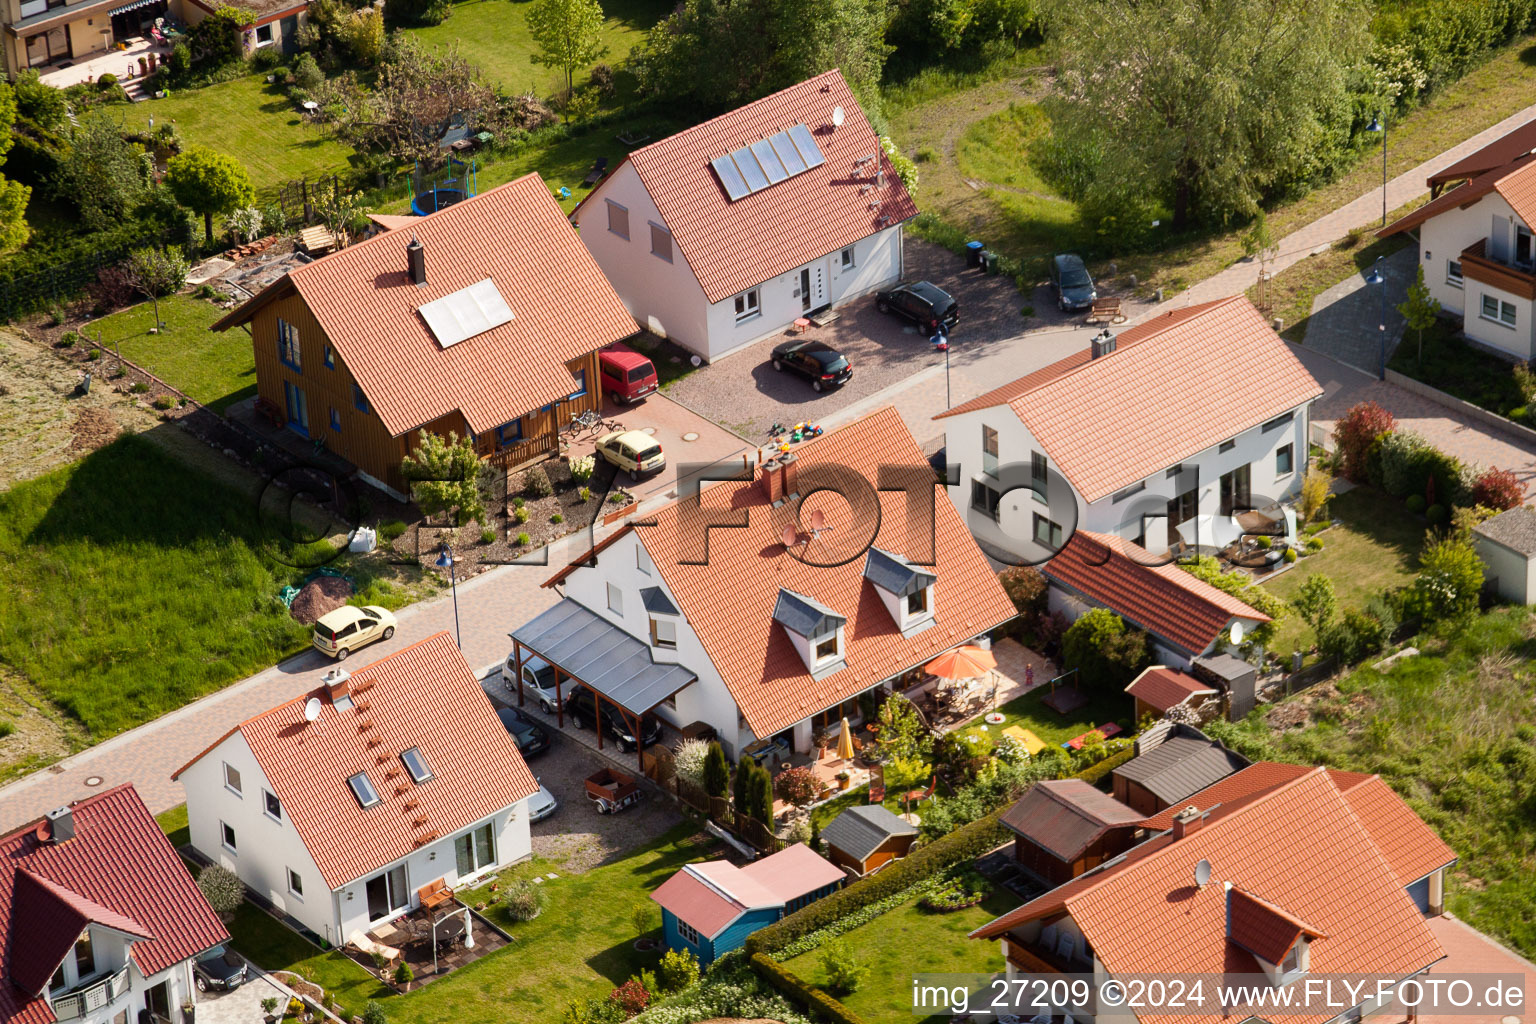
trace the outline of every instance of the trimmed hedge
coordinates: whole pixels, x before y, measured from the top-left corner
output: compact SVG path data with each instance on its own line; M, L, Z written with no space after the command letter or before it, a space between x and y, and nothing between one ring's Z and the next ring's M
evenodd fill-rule
M1124 764L1135 756L1135 748L1133 744L1078 773L1075 777L1092 785L1096 785L1116 768Z
M1004 808L999 808L990 814L924 846L871 877L860 880L750 935L743 946L749 954L775 952L801 936L825 927L866 905L907 889L950 865L978 857L1007 841L1012 834L998 822Z
M753 968L773 987L793 1002L803 1007L812 1014L836 1024L865 1024L864 1019L856 1014L837 999L805 981L763 953L759 952L752 955L750 961Z

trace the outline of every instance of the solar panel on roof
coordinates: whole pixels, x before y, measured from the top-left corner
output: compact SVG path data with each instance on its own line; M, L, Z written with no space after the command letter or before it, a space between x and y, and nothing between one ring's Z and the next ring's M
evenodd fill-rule
M787 132L780 132L771 137L768 141L779 158L790 176L797 175L807 169L806 162L794 145Z
M761 140L751 144L749 148L758 159L759 163L771 184L784 180L789 176L768 140Z
M446 348L511 321L515 317L490 277L481 281L418 307L418 311L442 348Z
M734 201L750 193L750 189L728 154L714 159L711 164L725 189L730 200Z
M744 146L730 154L733 160L753 192L761 190L767 187L769 182L763 170L748 146Z
M820 166L826 161L810 131L804 124L797 124L788 130L789 135L805 160L808 169Z

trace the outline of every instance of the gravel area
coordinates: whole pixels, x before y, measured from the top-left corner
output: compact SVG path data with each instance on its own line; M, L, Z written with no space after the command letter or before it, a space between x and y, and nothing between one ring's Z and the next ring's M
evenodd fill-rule
M767 442L767 428L775 422L789 426L801 421L813 422L900 382L944 359L910 323L893 315L879 314L870 295L839 308L840 318L824 328L812 328L805 337L824 342L843 352L854 366L853 379L839 390L818 394L801 377L774 372L769 362L772 348L788 336L777 334L688 375L669 387L668 396L757 443ZM905 241L907 280L931 280L958 298L962 321L950 337L954 348L999 345L1017 336L1034 323L1019 314L1024 304L1011 279L966 269L962 259L934 245L910 238Z

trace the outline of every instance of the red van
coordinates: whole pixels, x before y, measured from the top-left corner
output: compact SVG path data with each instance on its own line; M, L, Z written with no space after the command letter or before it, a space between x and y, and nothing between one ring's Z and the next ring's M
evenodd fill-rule
M604 394L620 404L629 404L640 400L658 389L658 377L654 366L648 358L621 342L616 342L598 351Z

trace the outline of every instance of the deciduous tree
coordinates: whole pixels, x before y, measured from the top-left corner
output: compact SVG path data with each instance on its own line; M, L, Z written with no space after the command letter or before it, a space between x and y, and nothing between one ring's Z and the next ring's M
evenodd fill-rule
M430 431L422 431L419 444L413 453L402 459L401 470L405 478L412 483L412 494L422 511L429 516L443 511L454 511L456 524L461 524L471 519L483 519L484 513L477 481L480 460L469 437L460 438L454 431L445 437Z
M163 249L145 247L131 251L125 264L130 279L138 291L152 300L156 329L161 323L158 312L158 298L171 294L181 288L185 281L189 266L179 246L168 246Z
M59 197L76 205L86 225L95 230L104 230L127 218L148 194L150 169L141 150L124 140L118 127L102 115L83 118L73 132L68 152L60 166L60 176L55 189Z
M1417 361L1422 364L1423 331L1434 326L1442 305L1435 299L1426 285L1423 265L1419 264L1416 271L1416 281L1409 287L1405 301L1397 306L1398 311L1405 317L1406 325L1416 331L1418 348Z
M590 66L609 50L600 42L604 15L599 0L536 0L527 17L529 30L538 50L530 56L532 63L557 69L565 75L567 96L572 92L575 73Z
M210 245L213 240L212 222L214 214L226 214L240 207L251 205L255 199L255 192L244 166L229 155L201 146L193 146L168 160L165 182L178 202L204 218L206 240Z
M1197 220L1215 223L1256 213L1260 199L1280 186L1318 175L1318 157L1335 155L1352 122L1346 77L1366 48L1368 13L1358 0L1232 0L1219 4L1169 0L1051 0L1044 12L1047 29L1059 46L1059 89L1062 100L1053 114L1057 132L1093 138L1103 150L1093 190L1111 192L1133 186L1131 194L1149 192L1171 207L1176 231Z

